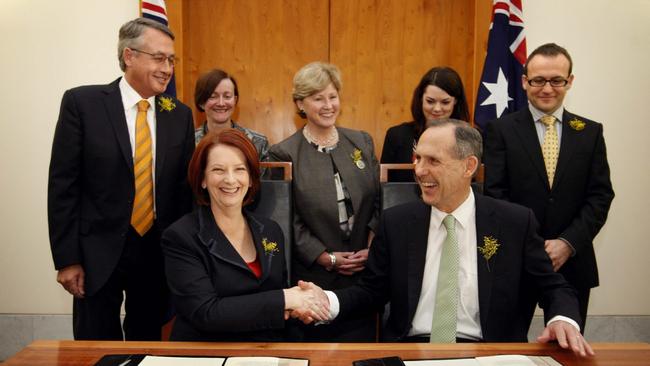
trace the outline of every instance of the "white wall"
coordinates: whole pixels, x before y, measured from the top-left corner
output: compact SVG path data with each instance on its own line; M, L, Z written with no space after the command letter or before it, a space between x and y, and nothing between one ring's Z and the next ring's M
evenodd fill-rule
M121 75L117 59L117 34L121 24L138 16L138 0L65 0L61 1L37 0L1 0L0 5L0 32L3 36L0 64L0 179L0 313L71 313L71 299L56 282L48 241L46 204L49 157L61 96L65 90L78 85L109 82Z
M119 26L138 14L138 0L66 0L62 1L2 0L0 4L0 34L4 35L0 70L0 239L0 313L26 313L51 314L71 312L71 297L56 284L47 235L46 202L47 173L53 132L63 91L77 85L109 82L121 74L116 60L116 39ZM650 128L643 117L647 115L650 79L650 0L630 0L614 3L609 0L525 0L523 4L529 52L542 43L553 41L567 47L574 59L576 79L566 101L569 110L603 123L616 196L606 225L596 240L601 276L601 286L593 292L591 314L650 315L650 266L644 265L650 258L650 225L644 212L650 202L646 193L650 184L650 146L648 139Z

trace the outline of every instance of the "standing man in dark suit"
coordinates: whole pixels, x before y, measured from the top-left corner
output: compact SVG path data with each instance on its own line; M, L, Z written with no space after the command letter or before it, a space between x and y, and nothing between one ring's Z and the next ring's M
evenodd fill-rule
M124 76L107 85L83 86L66 91L63 97L52 148L48 192L48 214L50 241L58 282L73 295L73 330L75 339L160 340L160 331L168 302L160 242L160 232L191 209L191 195L186 181L187 167L194 149L192 111L173 97L163 95L173 73L175 58L172 32L162 24L142 18L124 23L119 32L118 57ZM126 296L125 304L124 337L120 323L120 311L124 292Z
M529 101L529 108L507 115L487 125L485 149L485 195L521 204L532 209L540 225L539 233L545 240L544 247L552 261L554 270L559 272L578 290L581 318L581 327L584 332L590 292L591 288L598 286L599 282L593 240L605 222L614 196L601 124L566 111L563 106L563 100L573 81L571 57L565 49L553 43L542 45L531 53L524 68L522 83ZM530 308L530 317L535 308L533 303Z
M520 295L523 288L534 286L540 289L543 295L542 305L550 319L538 341L543 342L557 339L560 345L584 356L593 352L580 333L576 322L579 318L578 307L573 288L558 274L553 271L551 262L543 249L542 240L536 233L536 222L532 212L525 207L474 194L470 188L471 180L479 165L482 145L480 133L465 122L456 120L432 121L417 143L415 175L422 191L422 200L393 207L384 211L363 273L355 286L327 293L332 315L345 317L355 309L369 308L375 304L390 301L390 312L382 337L389 341L457 342L470 341L503 342L525 342L529 325L522 319ZM308 323L311 314L296 312L291 316L299 316ZM300 282L302 287L310 288L315 285Z

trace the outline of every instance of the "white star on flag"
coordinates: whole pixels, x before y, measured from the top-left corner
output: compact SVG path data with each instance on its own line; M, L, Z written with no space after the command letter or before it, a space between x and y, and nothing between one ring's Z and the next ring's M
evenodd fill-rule
M513 100L508 94L508 81L505 76L501 68L499 68L498 76L496 83L491 83L483 82L483 85L488 89L490 93L489 97L484 100L481 104L481 106L490 105L494 104L496 108L496 113L497 117L500 117L505 109L508 107L508 102Z

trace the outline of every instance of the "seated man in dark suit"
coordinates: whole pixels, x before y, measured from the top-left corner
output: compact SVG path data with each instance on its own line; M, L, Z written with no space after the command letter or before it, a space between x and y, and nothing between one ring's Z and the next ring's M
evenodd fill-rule
M367 264L358 284L352 287L328 293L332 318L339 316L344 317L354 309L365 308L390 301L391 310L382 335L386 341L454 342L458 341L527 342L528 324L520 303L520 292L527 287L535 287L542 295L542 305L549 320L538 342L557 340L561 346L583 356L593 355L593 351L580 333L578 324L579 314L575 291L560 274L555 273L550 260L544 250L542 239L536 233L536 222L532 212L522 206L474 194L470 188L471 180L480 163L482 142L480 134L465 122L454 120L435 121L423 132L416 149L416 178L422 190L422 201L404 204L385 211L370 251ZM291 314L307 322L317 319L308 312ZM315 286L301 282L304 287Z

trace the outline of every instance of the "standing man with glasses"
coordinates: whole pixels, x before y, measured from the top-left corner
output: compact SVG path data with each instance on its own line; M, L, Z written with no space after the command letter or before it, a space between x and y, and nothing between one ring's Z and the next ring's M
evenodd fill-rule
M529 108L510 114L488 124L487 129L484 155L485 171L485 195L507 200L532 208L540 225L539 233L545 240L544 246L553 264L554 270L561 273L577 289L582 321L581 328L584 333L590 289L599 285L598 273L593 244L593 240L605 222L614 196L606 153L602 124L568 112L563 105L563 100L574 79L572 72L572 61L568 51L552 42L539 47L532 52L525 65L522 83L529 101ZM531 289L528 313L532 316L537 298L535 289Z
M162 323L167 309L168 297L160 245L160 232L191 209L191 195L186 180L187 167L194 149L194 134L191 110L173 97L162 95L171 79L175 63L173 34L165 25L143 18L138 18L124 24L119 30L118 57L124 76L107 85L81 86L64 92L53 142L48 185L48 214L50 241L58 281L73 297L73 329L75 340L160 340ZM125 316L123 328L120 323L120 312L125 293Z

